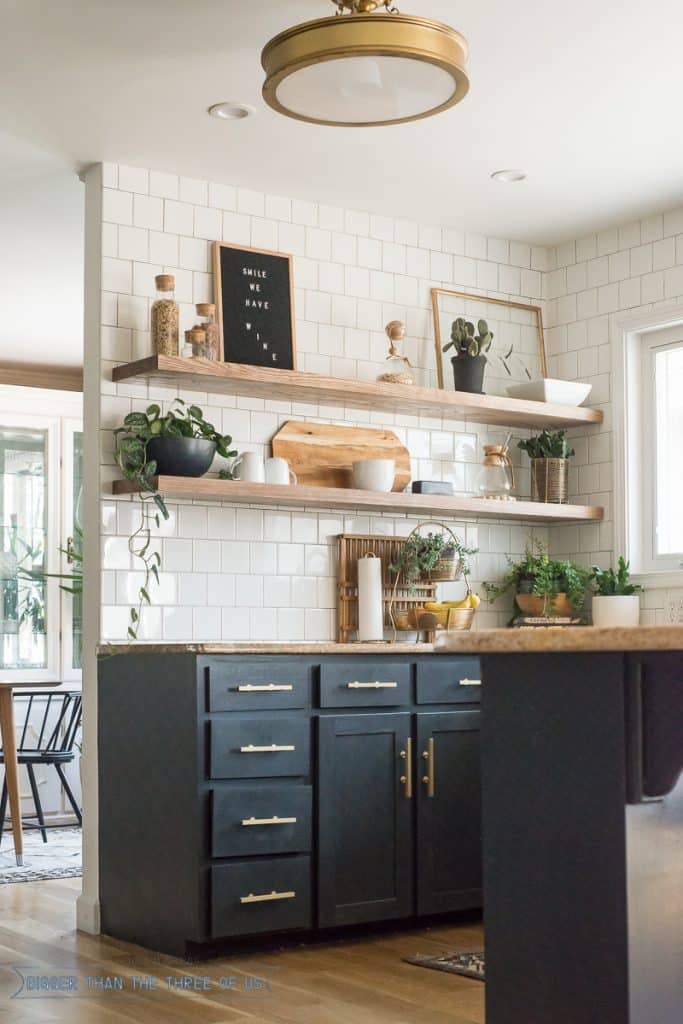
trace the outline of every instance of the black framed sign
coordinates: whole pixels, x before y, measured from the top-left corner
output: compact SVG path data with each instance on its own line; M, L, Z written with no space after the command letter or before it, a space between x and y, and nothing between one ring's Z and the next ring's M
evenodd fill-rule
M292 370L296 368L295 324L292 261L291 255L233 245L214 241L214 267L217 314L222 338L223 360L227 362Z

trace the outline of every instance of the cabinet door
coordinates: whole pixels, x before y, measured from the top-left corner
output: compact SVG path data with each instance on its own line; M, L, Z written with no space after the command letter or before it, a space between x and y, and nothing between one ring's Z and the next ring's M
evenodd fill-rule
M411 916L414 911L413 863L412 778L410 760L411 717L409 713L354 714L319 718L318 849L318 921L320 928Z
M481 783L479 732L480 716L479 711L417 714L418 830L417 854L418 862L418 914L428 914L482 906Z

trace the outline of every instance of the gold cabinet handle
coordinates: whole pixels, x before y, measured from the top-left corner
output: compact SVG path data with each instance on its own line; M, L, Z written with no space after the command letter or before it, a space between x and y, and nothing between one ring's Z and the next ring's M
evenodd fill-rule
M404 773L400 776L400 781L405 787L405 795L406 799L411 799L413 795L412 766L412 737L406 738L405 750L400 751L400 758L405 762Z
M278 745L276 744L260 746L252 744L240 747L240 753L263 753L286 752L292 752L296 749L294 745Z
M244 693L251 693L262 692L266 693L285 692L293 692L293 685L291 684L276 685L271 683L272 684L260 685L245 684L236 686L237 692Z
M242 826L269 826L276 825L297 824L297 817L275 817L258 819L254 817L248 818L241 821Z
M355 681L347 683L347 688L352 689L391 689L399 687L397 682L363 682Z
M481 686L482 682L481 679L473 679L465 678L459 680L458 684L462 686Z
M427 787L427 796L432 799L435 794L435 746L433 736L428 740L427 750L423 752L422 756L426 763L426 774L422 777L422 781Z
M252 894L240 897L240 904L249 904L273 901L293 899L297 894L293 891L281 892L272 891L271 893L260 894L256 895Z

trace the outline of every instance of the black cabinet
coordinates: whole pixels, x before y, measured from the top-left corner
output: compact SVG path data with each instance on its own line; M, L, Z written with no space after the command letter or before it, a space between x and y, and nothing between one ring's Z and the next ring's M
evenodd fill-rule
M200 955L215 940L396 920L480 905L479 839L480 825L478 745L479 660L469 657L428 654L237 654L202 656L189 651L103 657L99 667L100 855L102 926L107 934L180 957Z
M417 764L419 779L417 787L417 912L422 915L481 906L482 873L480 751L480 712L472 710L441 713L420 713L416 716Z
M358 713L353 715L336 715L319 719L318 772L318 922L321 928L410 916L413 911L413 832L411 794L412 778L407 774L411 732L411 714Z

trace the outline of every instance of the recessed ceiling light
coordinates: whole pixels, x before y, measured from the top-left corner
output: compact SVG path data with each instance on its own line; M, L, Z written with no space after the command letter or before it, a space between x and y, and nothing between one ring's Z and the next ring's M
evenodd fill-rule
M515 183L525 180L527 176L524 171L516 169L504 169L494 172L491 176L492 180L508 183Z
M255 113L255 109L248 105L228 101L215 104L208 108L208 114L213 117L223 120L238 120L247 118Z

